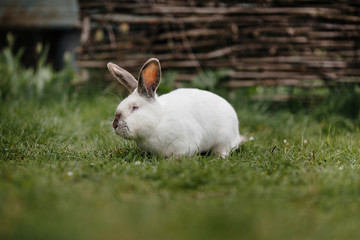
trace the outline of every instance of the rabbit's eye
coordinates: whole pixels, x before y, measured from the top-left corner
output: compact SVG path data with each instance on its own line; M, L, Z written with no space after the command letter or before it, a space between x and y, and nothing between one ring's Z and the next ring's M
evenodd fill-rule
M135 105L132 107L132 111L134 111L138 109L139 107Z

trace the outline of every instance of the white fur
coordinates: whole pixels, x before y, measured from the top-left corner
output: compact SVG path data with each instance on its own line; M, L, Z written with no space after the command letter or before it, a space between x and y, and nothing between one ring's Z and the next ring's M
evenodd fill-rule
M183 155L190 156L196 153L211 151L225 158L233 149L237 148L244 138L239 135L237 115L232 106L224 99L217 95L207 91L196 89L178 89L167 94L150 98L143 96L135 89L129 96L120 103L116 110L116 114L121 114L121 121L124 127L115 129L115 133L127 139L135 140L139 147L152 153L167 157L172 156L179 156ZM133 106L137 106L139 108L133 111Z

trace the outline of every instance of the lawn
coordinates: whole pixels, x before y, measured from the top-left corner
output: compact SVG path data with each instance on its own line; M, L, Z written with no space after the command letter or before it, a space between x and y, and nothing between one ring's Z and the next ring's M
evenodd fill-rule
M342 108L328 107L339 103L338 99L308 108L297 108L285 106L274 108L262 103L250 103L244 100L232 101L238 113L241 133L251 139L225 160L212 155L187 157L176 159L163 159L144 153L132 142L123 140L112 133L111 122L118 101L110 94L99 91L91 94L66 94L52 98L48 96L46 101L25 97L1 101L0 113L0 239L7 239L328 239L360 239L360 159L359 116L349 116Z

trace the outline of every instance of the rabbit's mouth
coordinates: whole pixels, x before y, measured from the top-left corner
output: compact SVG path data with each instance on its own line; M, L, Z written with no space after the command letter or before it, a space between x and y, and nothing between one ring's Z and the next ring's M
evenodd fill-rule
M130 130L126 122L122 120L120 120L119 119L118 124L113 124L114 130L116 134L126 139L128 139L130 138L129 133L130 135Z

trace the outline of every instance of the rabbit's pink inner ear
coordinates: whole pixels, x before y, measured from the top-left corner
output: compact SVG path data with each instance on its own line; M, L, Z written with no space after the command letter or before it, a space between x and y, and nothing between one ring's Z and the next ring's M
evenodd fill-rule
M159 80L159 73L160 73L158 64L156 62L152 62L144 69L142 74L143 76L144 84L146 88L147 92L149 92L152 90L154 91L156 88L158 84Z

